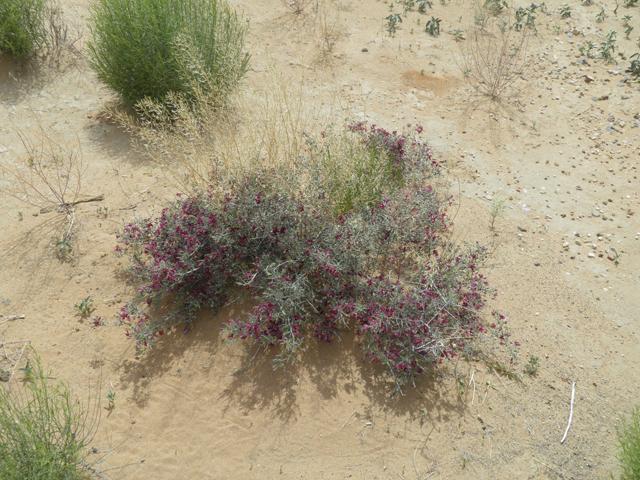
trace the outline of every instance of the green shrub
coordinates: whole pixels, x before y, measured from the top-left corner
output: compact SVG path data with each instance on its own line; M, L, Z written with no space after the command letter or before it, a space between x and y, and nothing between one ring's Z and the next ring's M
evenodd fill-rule
M195 94L194 90L199 89L212 96L216 102L222 101L248 71L249 55L242 52L247 29L241 18L222 0L97 0L91 8L90 29L93 37L88 44L91 65L104 83L121 97L124 102L133 105L147 97L162 102L169 91L183 94L190 98Z
M68 386L62 382L52 385L50 372L43 370L39 357L32 352L32 358L25 368L21 369L25 375L23 386L13 385L13 389L8 387L0 388L0 477L4 480L29 480L33 479L62 480L85 479L89 477L83 463L88 453L87 445L92 439L93 426L87 424L88 416L85 410L73 396Z
M630 417L622 419L621 425L616 428L618 436L618 444L619 452L617 458L620 464L622 471L621 480L632 480L640 478L640 406L636 406L632 411Z
M0 51L16 57L28 57L34 54L43 44L46 39L47 34L45 26L45 0L0 0Z

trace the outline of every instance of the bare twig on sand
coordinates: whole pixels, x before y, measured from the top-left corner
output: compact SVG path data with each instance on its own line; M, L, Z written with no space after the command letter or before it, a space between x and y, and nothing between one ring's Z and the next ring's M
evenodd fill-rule
M61 203L44 207L40 209L40 213L42 214L50 212L57 208L64 210L72 208L76 205L81 203L85 203L104 200L104 194L92 197L80 199L69 203Z

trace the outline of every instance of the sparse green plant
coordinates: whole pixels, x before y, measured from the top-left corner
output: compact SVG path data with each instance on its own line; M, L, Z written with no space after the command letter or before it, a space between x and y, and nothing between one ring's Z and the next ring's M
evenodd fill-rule
M463 31L459 29L456 29L451 32L451 33L456 41L460 41L465 40L464 32Z
M572 17L571 16L571 12L572 14L571 7L569 6L564 6L559 9L560 17L564 19Z
M622 20L623 20L623 26L628 26L630 21L633 18L629 15L625 15Z
M10 480L36 479L59 480L85 480L90 477L88 466L85 461L89 453L88 445L92 440L98 417L93 415L73 395L67 384L60 382L56 384L52 382L51 372L43 368L39 357L32 351L26 368L20 370L25 374L22 386L15 383L0 388L0 470L2 479Z
M0 0L0 51L10 55L22 58L31 56L40 49L46 40L47 34L45 22L46 18L45 5L47 0Z
M625 34L625 38L629 39L630 37L631 32L633 31L634 27L630 26L627 26L624 32Z
M578 48L580 54L586 56L590 56L591 52L595 47L595 44L591 41L587 41L584 45L580 45Z
M92 312L95 310L92 305L93 304L93 300L90 295L78 303L74 305L74 307L78 313L78 315L84 318L91 316Z
M545 2L543 2L539 4L538 7L540 10L540 11L544 13L548 11L548 9Z
M535 355L531 354L529 360L524 366L525 372L532 376L537 374L539 369L539 358Z
M555 34L557 35L561 33L562 29L559 25L553 25L552 29L554 33Z
M431 9L433 8L433 4L431 1L427 0L419 0L417 1L418 7L418 12L421 13L425 13L426 11L427 6Z
M630 64L629 68L632 75L636 76L639 82L640 80L640 53L634 53L630 58Z
M109 403L108 408L111 409L115 408L115 406L116 392L111 389L109 389L109 390L106 397Z
M212 103L221 105L248 71L249 54L243 52L247 27L241 18L233 11L225 0L98 0L91 5L90 30L93 38L88 42L90 64L101 80L127 104L134 105L146 97L163 102L169 92L181 93L192 101L198 89L210 96Z
M464 396L466 389L465 381L461 378L458 377L457 380L456 384L459 396L462 397Z
M394 36L396 32L398 23L402 23L402 19L401 15L396 13L397 14L391 14L384 19L387 21L387 32L388 32L390 36Z
M600 12L596 15L596 21L597 23L601 23L604 22L605 16L605 12L603 7Z
M440 35L440 27L441 19L431 16L431 20L427 21L425 28L425 32L432 36L436 36Z
M605 38L605 41L601 43L598 49L598 53L601 55L602 59L611 64L614 60L613 54L615 50L615 43L616 31L609 31Z
M581 4L585 6L589 6L593 4L593 0L581 0Z
M494 229L495 220L505 211L507 207L505 199L493 198L490 211L491 225L490 224L491 229Z
M629 415L621 418L620 423L616 428L618 440L617 448L618 452L616 456L622 471L621 480L635 480L640 478L640 406L635 406L631 411Z
M99 218L101 218L105 219L108 217L109 211L108 207L99 207L96 209L96 213Z
M23 213L24 212L20 211L18 213L18 221L23 221L24 219Z
M484 4L484 9L491 13L491 14L495 16L501 14L505 10L509 8L508 4L506 0L486 0Z
M531 7L525 9L525 8L520 7L514 11L515 22L513 25L514 30L521 31L525 27L532 28L530 29L535 30L535 22L536 18L534 14L535 10L539 7L532 3Z
M623 3L625 7L630 7L635 6L638 2L638 0L623 0Z

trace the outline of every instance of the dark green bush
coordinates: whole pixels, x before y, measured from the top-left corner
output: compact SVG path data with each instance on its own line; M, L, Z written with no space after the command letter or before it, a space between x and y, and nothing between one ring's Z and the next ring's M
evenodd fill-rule
M32 55L42 46L46 39L47 33L45 26L45 6L46 0L0 0L0 51L16 57L28 57Z
M78 480L90 477L82 464L88 453L87 444L91 441L93 429L85 410L73 396L68 386L62 382L55 384L51 381L50 372L44 370L38 357L34 353L29 364L22 370L25 374L23 386L13 383L12 388L0 386L0 477L4 480Z
M91 65L105 84L122 98L124 102L133 105L146 97L163 102L167 93L172 92L183 94L189 98L201 92L212 97L218 103L232 90L247 72L249 57L243 50L247 28L243 21L228 5L224 0L98 0L93 4L90 25L92 39L88 44Z

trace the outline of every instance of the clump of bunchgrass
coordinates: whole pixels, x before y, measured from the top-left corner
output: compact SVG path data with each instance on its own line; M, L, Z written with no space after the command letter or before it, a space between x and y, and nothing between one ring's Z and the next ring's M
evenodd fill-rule
M28 365L21 370L24 374L23 385L10 384L6 387L0 386L0 466L1 478L10 480L45 478L49 480L77 480L90 478L85 461L89 452L88 446L92 439L96 420L80 403L73 395L69 387L63 382L52 382L51 373L43 368L39 357L32 351Z
M41 48L47 38L45 0L0 0L0 51L13 56L22 58L31 56Z
M635 406L628 417L622 419L621 424L616 428L618 439L618 453L617 458L622 471L621 480L630 480L640 478L640 407Z
M182 93L188 98L193 98L195 85L202 89L219 104L225 99L247 72L249 57L243 50L247 27L240 16L233 11L225 0L159 0L151 2L144 0L98 0L93 4L90 26L92 38L88 44L91 64L100 79L126 103L134 105L147 97L162 102L169 92Z

